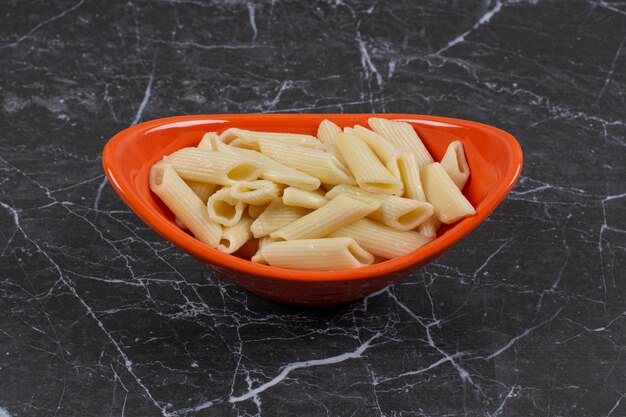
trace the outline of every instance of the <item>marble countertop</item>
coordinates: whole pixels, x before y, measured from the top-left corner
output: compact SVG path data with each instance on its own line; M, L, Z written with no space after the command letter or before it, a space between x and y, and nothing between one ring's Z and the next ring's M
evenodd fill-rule
M269 2L178 0L97 1L93 0L26 1L6 0L0 8L0 416L494 416L626 416L626 1L363 1ZM516 188L484 224L454 248L414 275L364 300L325 310L307 310L274 304L229 284L151 231L123 204L102 175L100 152L114 133L142 121L176 114L249 112L396 112L450 116L492 124L516 135L525 152L525 167Z

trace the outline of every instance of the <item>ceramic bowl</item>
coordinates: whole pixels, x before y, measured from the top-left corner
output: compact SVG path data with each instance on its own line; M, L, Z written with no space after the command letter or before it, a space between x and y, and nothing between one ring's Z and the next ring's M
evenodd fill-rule
M440 228L437 239L419 249L401 257L357 269L322 272L291 270L256 264L242 257L223 253L200 242L174 224L173 215L150 190L148 178L150 167L164 156L184 147L195 146L206 131L220 132L230 127L255 130L315 134L319 123L326 118L343 127L358 124L367 126L367 120L373 114L237 114L233 115L204 115L180 116L149 121L126 129L114 136L106 145L103 152L103 166L112 186L129 207L147 224L162 236L201 261L219 275L227 278L246 289L268 299L283 303L306 306L321 306L343 303L360 298L385 287L427 264L464 237L481 223L496 208L513 186L520 174L522 166L522 151L514 137L500 129L479 123L450 118L402 114L379 114L375 116L408 122L414 127L435 159L440 161L450 141L459 140L463 143L471 174L463 192L476 209L476 215Z

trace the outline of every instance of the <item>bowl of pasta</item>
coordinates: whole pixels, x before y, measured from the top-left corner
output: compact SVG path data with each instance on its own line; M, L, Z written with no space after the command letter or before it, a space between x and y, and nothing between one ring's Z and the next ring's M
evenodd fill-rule
M427 264L472 231L496 208L517 181L522 167L522 150L513 136L497 128L470 121L440 117L403 114L236 114L180 116L154 120L130 127L114 136L103 149L103 168L111 184L124 201L150 228L224 277L258 295L282 303L306 306L322 306L348 302L378 291Z

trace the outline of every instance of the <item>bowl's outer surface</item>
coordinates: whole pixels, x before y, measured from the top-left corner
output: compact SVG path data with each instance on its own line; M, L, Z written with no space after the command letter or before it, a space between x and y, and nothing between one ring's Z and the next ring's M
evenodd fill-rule
M128 128L114 136L107 144L103 152L103 164L105 172L115 190L139 217L161 235L203 262L217 273L230 279L239 285L266 298L289 304L316 306L337 304L354 300L381 289L431 261L475 228L492 212L514 185L521 172L523 152L515 138L502 130L483 124L456 119L430 116L394 114L240 114L236 115L206 115L184 116L153 120ZM326 118L343 127L358 124L367 126L367 119L374 116L405 121L412 124L435 159L440 161L450 141L460 140L464 146L471 174L463 193L476 208L476 215L440 229L437 240L405 256L362 268L340 271L296 271L255 264L245 259L225 254L198 241L174 224L172 214L150 190L148 178L150 167L165 156L180 148L197 145L204 133L211 131L220 132L230 127L255 130L315 134L319 123Z

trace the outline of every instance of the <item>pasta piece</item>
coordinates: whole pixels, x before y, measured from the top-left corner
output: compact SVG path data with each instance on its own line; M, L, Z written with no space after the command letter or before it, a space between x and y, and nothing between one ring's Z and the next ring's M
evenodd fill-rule
M177 217L175 217L174 221L177 226L181 228L181 229L188 230L187 226Z
M315 210L328 202L324 197L324 193L321 191L307 191L292 187L288 187L283 192L282 200L285 205L292 206L302 207Z
M419 174L419 166L417 159L413 153L405 153L400 156L399 163L399 169L405 190L404 197L407 198L419 201L426 201L426 200ZM436 228L434 223L435 217L431 216L418 226L418 231L428 237L436 237Z
M260 153L252 150L246 149L236 148L230 145L222 144L219 151L227 154L240 156L240 157L256 161L264 165L264 169L260 176L261 178L283 184L311 191L320 187L320 179L293 168L283 165Z
M320 123L317 133L317 138L323 143L328 145L330 144L334 144L336 140L337 135L341 132L341 128L334 123L326 119Z
M281 188L273 182L265 180L258 180L256 181L247 181L239 182L230 187L230 195L237 200L252 205L268 205L273 199L278 198Z
M255 220L251 226L251 230L255 238L263 237L289 224L310 213L310 210L298 207L285 206L281 200L273 200L267 207L259 217Z
M420 168L420 174L425 194L427 199L433 206L435 215L443 223L450 224L464 217L475 214L475 210L471 204L465 197L443 168L440 163L434 163Z
M203 137L197 146L198 149L211 151L218 152L217 143L220 142L219 137L215 132L207 132Z
M189 186L198 196L206 205L208 199L218 187L218 185L209 183L193 181L185 181Z
M263 257L268 264L275 267L321 271L350 269L372 264L375 257L363 249L352 238L342 237L335 238L309 239L275 242L266 244L262 250Z
M352 134L340 133L336 144L347 162L349 168L354 175L359 186L365 190L383 194L401 194L403 187L401 181L390 173L376 156L372 150L363 140Z
M234 253L253 237L250 229L253 219L247 215L244 214L236 224L232 226L223 229L218 249L223 252L228 253Z
M396 147L383 137L372 131L360 125L355 125L354 128L347 128L349 132L353 133L365 142L374 152L379 159L385 166L390 173L399 179L401 179L398 164L399 164L400 152Z
M432 157L412 126L405 122L396 121L380 118L369 118L368 122L371 129L391 142L403 150L411 152L415 154L418 160L420 167L427 165L434 162Z
M212 220L225 226L234 226L242 217L245 207L243 202L237 200L231 196L230 187L224 187L212 195L208 200L207 207L209 216Z
M363 248L374 255L387 259L402 256L419 248L433 239L413 231L400 231L368 219L361 219L339 229L330 234L331 237L351 237Z
M460 141L452 141L448 147L441 162L441 165L460 190L462 190L468 179L470 174L469 167L466 160L463 146Z
M194 235L198 240L214 248L219 244L221 233L221 226L209 218L206 207L200 199L187 185L170 165L163 163L157 163L151 168L150 175L150 188L165 204L174 214Z
M354 180L343 165L331 154L317 149L308 149L303 147L261 138L259 144L262 153L268 157L282 164L301 171L318 178L321 182L331 184L354 183Z
M261 132L246 130L235 128L229 128L223 132L220 136L221 141L227 144L232 144L236 140L240 141L236 145L240 146L243 145L247 148L256 150L260 150L258 141L261 139L272 140L278 142L297 145L301 145L310 148L320 149L323 145L314 136L301 134L270 132Z
M242 157L221 153L208 151L195 148L184 148L166 157L165 161L171 165L183 179L188 180L224 185L230 185L238 181L251 181L257 179L262 171L263 167L261 163L254 160L241 158Z
M268 206L262 205L249 205L248 208L248 214L254 219L258 218L263 212L266 208Z
M259 239L258 249L256 253L251 257L251 261L259 264L263 264L267 265L267 263L263 254L262 250L267 244L275 242L276 240L267 236L266 236Z
M342 185L338 185L326 194L326 199L332 199L340 195L350 195L357 198L364 198L368 201L374 200L380 203L379 208L371 213L367 217L383 223L396 229L405 231L414 229L427 219L433 215L433 206L429 203L396 196L369 193L359 188Z
M308 239L312 239L324 237L333 231L368 215L379 207L380 203L376 201L366 201L361 199L357 199L347 195L338 195L322 207L291 223L270 234L273 238L285 240Z

